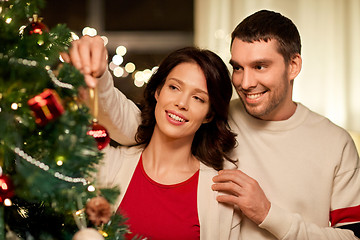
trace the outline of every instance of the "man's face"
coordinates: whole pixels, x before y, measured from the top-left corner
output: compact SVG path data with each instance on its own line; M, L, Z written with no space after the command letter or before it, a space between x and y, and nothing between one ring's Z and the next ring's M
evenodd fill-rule
M296 106L292 100L292 86L291 81L293 77L289 72L289 64L286 65L283 57L277 50L277 40L271 40L267 42L263 41L255 41L252 43L244 42L235 37L231 49L231 58L230 63L233 67L232 82L245 107L246 111L251 115L257 118L265 120L270 120L274 121L287 119L295 112Z

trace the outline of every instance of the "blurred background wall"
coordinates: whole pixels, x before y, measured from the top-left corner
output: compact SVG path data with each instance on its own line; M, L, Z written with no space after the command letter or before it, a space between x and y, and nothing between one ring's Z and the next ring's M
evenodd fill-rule
M141 81L145 81L148 73L168 52L184 46L195 45L213 50L218 53L227 64L230 57L229 45L231 32L242 19L254 12L261 9L267 9L277 11L293 20L299 29L302 40L302 46L303 67L300 75L296 78L294 88L294 100L302 102L311 109L324 115L334 122L350 131L357 139L360 128L360 0L221 0L112 0L48 0L46 8L43 12L44 23L51 27L58 23L65 23L76 33L81 36L85 27L90 27L108 39L109 60L116 54L117 47L122 46L126 48L126 53L122 56L123 62L111 68L122 67L114 78L116 86L120 89L131 99L138 102L143 88ZM134 64L135 70L130 73L126 72L125 65L130 62ZM138 81L135 81L135 73L137 73Z

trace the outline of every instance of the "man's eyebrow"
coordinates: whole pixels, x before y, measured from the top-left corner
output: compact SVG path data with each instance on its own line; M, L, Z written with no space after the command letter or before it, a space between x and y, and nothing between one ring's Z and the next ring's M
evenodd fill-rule
M268 64L272 62L274 62L270 59L259 59L257 60L256 60L252 63L257 64L261 64L259 65L264 64Z
M274 61L270 60L272 59L263 58L265 59L259 59L255 60L252 62L251 63L252 65L256 65L269 64ZM229 62L230 65L235 66L241 66L240 64L235 61L236 60L231 59Z
M229 64L233 66L238 66L239 64L232 59L230 59Z

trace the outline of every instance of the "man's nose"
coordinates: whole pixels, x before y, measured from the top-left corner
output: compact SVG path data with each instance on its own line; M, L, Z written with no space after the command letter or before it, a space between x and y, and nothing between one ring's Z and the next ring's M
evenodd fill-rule
M250 89L256 87L256 81L255 79L252 71L248 69L244 69L242 78L241 83L241 88L247 90L245 89Z

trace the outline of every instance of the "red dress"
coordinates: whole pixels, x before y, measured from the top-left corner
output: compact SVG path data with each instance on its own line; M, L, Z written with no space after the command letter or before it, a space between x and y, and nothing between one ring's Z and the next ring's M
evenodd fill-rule
M148 176L144 170L142 162L142 156L139 161L124 197L117 211L128 218L127 223L129 226L131 233L126 236L128 240L135 236L140 236L144 238L155 240L185 240L200 239L200 227L197 208L197 191L199 170L189 179L181 183L170 185L166 185L160 184L154 181Z

